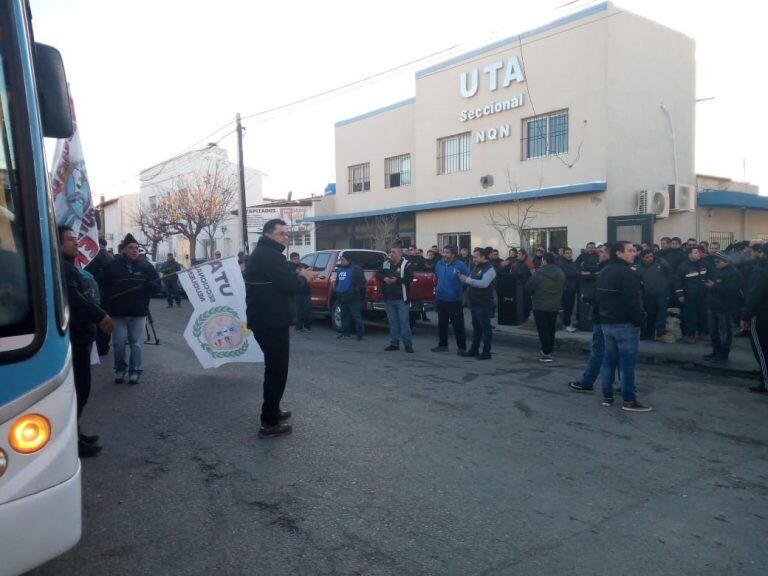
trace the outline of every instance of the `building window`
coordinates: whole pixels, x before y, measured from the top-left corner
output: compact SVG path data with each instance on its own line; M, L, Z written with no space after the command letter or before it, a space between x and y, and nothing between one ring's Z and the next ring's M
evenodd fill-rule
M411 181L411 176L410 155L407 154L385 159L385 188L391 188L410 185Z
M568 153L568 110L562 110L522 120L523 122L523 159L529 159L564 154Z
M529 236L531 247L542 245L546 250L555 249L568 246L567 237L567 227L558 227L556 228L546 228L530 229Z
M471 170L471 145L470 132L464 133L437 140L438 147L437 168L438 174L449 174L458 172Z
M734 232L728 232L710 231L710 238L709 242L719 242L721 249L725 249L729 246L734 242Z
M366 163L348 167L349 189L350 192L361 192L370 190L370 163Z
M437 245L441 251L446 246L456 246L459 250L465 248L472 252L471 239L471 233L467 232L468 233L442 233L438 234L438 238Z

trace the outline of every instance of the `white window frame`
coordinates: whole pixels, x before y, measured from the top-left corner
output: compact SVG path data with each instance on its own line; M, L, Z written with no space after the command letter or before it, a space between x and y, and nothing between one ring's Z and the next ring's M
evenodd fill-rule
M447 137L441 138L437 140L437 175L444 175L467 171L471 170L471 132L465 132Z
M353 165L348 167L348 185L349 193L355 193L366 192L370 190L370 163L363 163L361 164Z
M522 159L527 160L544 158L549 156L562 155L567 154L569 149L569 109L562 109L556 111L527 118L522 120ZM536 136L536 143L532 152L530 143L532 139L528 136L529 130L529 125L534 122L540 122L542 120L544 124L544 134ZM565 129L564 133L552 134L553 120L559 120L565 117ZM553 136L557 139L555 146L564 141L564 148L553 151ZM541 140L543 140L543 149L540 145Z

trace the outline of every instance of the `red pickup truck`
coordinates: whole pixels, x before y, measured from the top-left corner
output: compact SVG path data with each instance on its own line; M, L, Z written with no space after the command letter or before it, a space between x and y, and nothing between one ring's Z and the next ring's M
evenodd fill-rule
M363 268L366 280L365 298L362 304L364 313L370 316L382 316L385 312L381 282L375 278L375 274L387 258L387 254L379 251L358 249L345 249L341 250L323 250L306 255L301 261L304 265L318 273L317 277L310 283L312 308L314 314L322 314L329 318L334 329L341 330L341 313L336 301L334 288L339 260L342 254L346 255L352 263ZM429 271L415 270L413 282L410 289L411 303L411 324L413 325L423 312L434 308L436 282L435 275Z

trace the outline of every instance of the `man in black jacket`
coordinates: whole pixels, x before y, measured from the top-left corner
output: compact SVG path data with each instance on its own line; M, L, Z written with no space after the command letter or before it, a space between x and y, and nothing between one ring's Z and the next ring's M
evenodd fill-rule
M562 298L563 324L567 332L575 332L576 328L571 325L571 320L579 285L580 272L579 268L573 259L573 250L569 247L563 248L563 255L557 260L557 264L561 269L565 275L566 280L564 285Z
M390 334L390 343L384 350L389 351L399 350L399 344L401 339L406 353L413 353L412 336L410 325L410 286L413 281L413 267L403 256L403 252L401 246L393 246L389 252L389 259L384 262L381 269L376 273L376 278L383 283L383 293Z
M308 269L300 269L294 272L282 253L290 242L285 220L273 219L264 224L262 235L247 262L246 280L247 323L263 352L265 364L263 384L263 401L261 413L261 426L259 434L262 438L289 433L292 428L286 421L290 416L290 412L281 410L280 404L286 385L289 363L290 328L294 320L294 297L304 292L308 283L314 278L315 273Z
M748 389L753 392L764 394L768 393L768 243L764 243L761 247L747 283L746 300L744 311L741 322L742 329L748 329L750 333L751 344L761 372L761 383Z
M107 241L103 238L99 238L99 242L100 250L90 263L85 268L86 271L93 275L101 293L103 296L104 290L104 270L109 263L113 260L113 256L107 250ZM109 352L111 335L97 328L96 341L97 348L99 356L106 356Z
M145 325L150 299L159 281L159 273L146 259L140 258L139 244L130 232L121 243L121 254L104 268L104 292L102 302L112 317L115 325L113 334L115 382L119 384L123 383L127 369L130 385L138 384L142 372L142 359ZM130 346L130 359L127 365L125 358L126 341Z
M70 227L60 226L58 230L65 282L71 314L69 323L73 371L77 400L77 417L79 421L90 394L91 384L91 351L96 335L97 327L108 335L113 329L113 322L109 315L87 296L87 291L81 274L73 264L78 254L77 237ZM97 443L99 436L90 436L79 433L78 449L80 457L88 457L97 455L102 449Z
M296 308L296 316L295 327L298 332L306 330L311 332L312 308L310 286L307 284L304 291L294 297ZM300 253L294 252L290 254L289 267L294 272L308 268L305 264L301 262Z
M646 318L640 338L651 340L657 338L661 340L668 337L666 333L666 323L668 308L668 302L672 276L672 270L666 260L656 257L652 250L643 250L641 257L641 263L636 269L643 282L644 306Z
M684 340L691 344L695 344L697 332L702 339L707 339L708 335L706 299L706 287L705 283L709 278L709 270L702 259L702 255L698 247L693 247L688 254L688 258L678 266L675 276L675 290L676 296L681 305L681 327Z
M738 309L740 301L741 277L738 271L730 264L729 257L720 251L714 255L714 270L711 277L704 283L708 290L707 297L708 316L713 350L711 354L704 356L704 359L714 362L724 362L728 360L732 341L732 314L734 309Z
M630 242L618 241L609 245L610 262L601 272L597 281L596 296L605 342L605 355L601 370L603 389L603 406L613 405L613 386L616 368L620 369L622 381L623 404L622 409L634 412L646 412L652 409L637 402L635 391L635 370L639 341L639 329L644 320L640 277L631 268L635 261L636 251Z

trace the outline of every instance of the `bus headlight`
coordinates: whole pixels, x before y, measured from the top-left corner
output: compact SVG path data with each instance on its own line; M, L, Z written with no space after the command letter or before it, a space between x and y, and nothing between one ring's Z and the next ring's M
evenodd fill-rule
M46 445L51 436L51 428L50 423L44 416L37 414L28 414L16 420L10 429L9 434L9 441L12 448L16 451L23 454L29 454L40 450Z
M0 450L0 477L2 477L7 468L7 456L5 452L1 449Z

